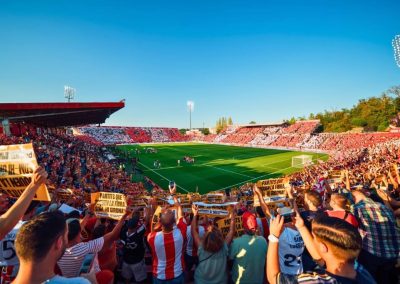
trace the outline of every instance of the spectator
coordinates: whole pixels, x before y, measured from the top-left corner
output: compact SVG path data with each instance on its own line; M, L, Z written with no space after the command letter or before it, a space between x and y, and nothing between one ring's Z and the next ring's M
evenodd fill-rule
M333 210L327 210L326 213L328 216L333 217L339 218L344 220L357 228L358 224L357 220L353 214L349 212L349 202L347 198L343 195L336 193L331 195L330 203L329 204L332 209Z
M37 191L40 187L46 181L47 175L46 171L42 167L37 167L34 172L31 183L27 187L22 194L6 213L0 216L0 240L4 238L7 233L13 229L15 225L19 222L28 208Z
M303 218L306 225L309 230L311 230L311 223L314 218L319 214L323 212L320 208L322 204L322 201L320 196L316 191L310 190L304 194L305 209L307 209L301 213L301 217Z
M400 235L396 226L396 221L393 212L384 205L373 201L369 198L360 190L352 191L352 193L355 203L352 207L352 212L359 221L359 231L362 238L362 249L358 261L368 270L378 283L398 283L398 276L396 272L395 267L400 250Z
M326 273L317 273L317 272L301 274L297 276L289 275L281 273L279 262L279 238L282 232L284 222L283 217L278 215L271 223L270 228L271 234L267 257L267 264L266 271L268 280L270 284L283 283L306 283L310 284L317 283L358 283L362 284L375 283L371 275L361 266L354 263L361 249L362 245L361 237L356 228L345 221L340 219L323 215L318 215L313 221L312 236L305 225L303 220L298 213L296 219L296 225L304 241L307 248L314 257L326 263Z
M244 235L233 240L229 252L229 258L233 260L232 279L234 283L263 283L264 279L264 273L263 273L265 261L265 257L267 250L267 243L264 238L255 234L257 229L257 221L255 216L251 213L245 212L242 217L242 221L244 230Z
M68 227L68 243L66 252L58 262L60 268L63 275L67 277L74 277L78 276L80 268L86 254L91 253L96 254L102 250L103 246L107 248L111 246L113 242L119 238L120 232L125 220L129 213L127 212L119 221L112 231L102 237L86 242L82 242L81 235L81 227L78 219L67 219ZM93 266L93 269L96 274L97 281L100 283L112 283L113 277L112 272L105 270L101 272L96 255Z
M62 284L60 283L87 284L91 283L87 279L79 277L75 278L67 278L55 275L54 270L57 260L64 254L66 247L68 230L65 221L64 215L58 211L53 212L46 212L35 217L22 226L17 236L15 245L17 254L20 260L20 269L14 283L28 283L32 284L47 283Z
M304 243L302 238L299 232L294 223L293 210L287 207L285 207L280 210L281 215L284 220L290 220L283 224L283 229L279 237L279 261L281 272L285 274L294 276L302 273L303 271L302 257L304 250Z
M131 283L132 277L136 283L144 282L147 278L146 266L144 261L145 251L144 237L146 230L146 226L140 222L138 215L134 215L132 219L129 220L127 226L127 230L121 234L121 241L123 245L122 268L122 275L126 282L127 283Z
M177 223L175 220L175 215L174 211L167 209L162 212L160 219L161 231L155 231L153 227L151 232L147 238L151 249L153 260L153 283L173 284L184 283L184 260L185 244L187 239L186 235L187 227L183 217L182 209L176 196L176 185L169 190L173 198L176 207L177 217Z
M191 228L194 242L198 249L198 253L199 261L195 271L195 283L198 284L204 283L217 284L222 284L227 283L228 279L227 266L228 247L233 239L235 231L235 211L231 213L230 229L224 241L221 231L217 227L213 226L208 227L203 239L202 240L198 232L198 210L197 206L192 205L193 217Z
M187 226L187 234L186 232L187 239L185 255L185 268L186 272L185 279L186 282L193 281L193 275L192 271L195 266L197 266L198 262L198 246L194 240L194 239L191 228L192 228L192 225L188 225L190 226ZM206 230L207 230L207 226L206 222L208 221L206 217L204 220L203 218L204 225L201 225L197 226L196 231L201 239L204 235ZM188 214L186 217L186 223L191 224L193 220L193 214Z

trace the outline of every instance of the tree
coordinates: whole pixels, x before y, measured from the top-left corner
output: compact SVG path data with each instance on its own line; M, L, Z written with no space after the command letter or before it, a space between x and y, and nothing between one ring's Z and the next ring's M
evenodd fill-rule
M233 124L232 123L232 121L231 117L227 118L225 117L221 117L217 120L216 124L215 129L216 127L216 132L219 133L229 125Z
M209 128L202 128L201 131L204 135L209 135L210 133Z
M392 94L396 96L396 97L400 97L400 85L396 86L394 86L390 88L384 92L385 95L390 96Z
M315 118L320 120L324 131L329 132L339 132L348 131L355 127L362 127L364 131L381 131L386 130L390 123L400 110L400 86L393 87L386 91L380 97L373 97L366 99L360 99L356 105L349 109L334 110L316 114Z
M249 124L256 124L256 122L254 121L250 121Z

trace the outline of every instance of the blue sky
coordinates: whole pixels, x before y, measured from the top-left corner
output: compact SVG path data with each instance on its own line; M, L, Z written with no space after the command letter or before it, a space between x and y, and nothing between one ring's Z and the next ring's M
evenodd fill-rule
M183 1L8 1L0 0L0 102L32 102L63 101L63 85L69 85L77 88L76 101L118 101L126 98L126 108L114 114L106 123L110 125L160 126L188 127L187 100L194 100L193 125L199 127L203 125L212 127L219 116L232 116L235 123L270 122L317 112L353 106L359 99L377 95L389 87L400 84L400 70L395 64L391 41L396 34L400 34L400 1L301 0L247 1L220 1L216 0Z

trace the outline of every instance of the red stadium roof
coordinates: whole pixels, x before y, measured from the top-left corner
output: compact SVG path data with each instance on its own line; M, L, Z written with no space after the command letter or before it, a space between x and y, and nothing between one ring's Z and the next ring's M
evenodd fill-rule
M0 103L0 119L9 119L10 122L23 122L40 126L50 127L65 126L69 126L104 123L107 118L113 113L124 107L125 105L124 100L120 102L104 102L82 103L75 102L69 103Z

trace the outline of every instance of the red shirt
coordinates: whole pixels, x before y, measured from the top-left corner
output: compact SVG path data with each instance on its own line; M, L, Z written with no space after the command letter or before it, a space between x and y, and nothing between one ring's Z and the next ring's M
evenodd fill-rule
M334 217L345 220L347 222L357 228L358 226L358 222L355 216L351 213L346 211L338 210L327 210L326 212L328 216L333 217Z

